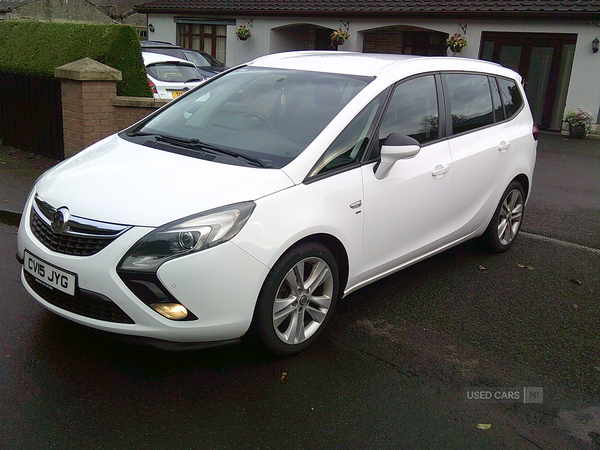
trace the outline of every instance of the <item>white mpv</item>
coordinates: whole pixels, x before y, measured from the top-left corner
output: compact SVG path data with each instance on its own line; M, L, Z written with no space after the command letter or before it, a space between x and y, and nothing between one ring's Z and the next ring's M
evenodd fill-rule
M479 236L494 251L504 251L514 244L532 184L538 134L518 74L495 64L463 58L421 57L334 52L304 52L270 55L218 75L124 131L100 141L52 169L37 181L26 205L18 233L18 257L23 264L22 281L29 293L49 310L75 322L163 348L197 348L235 342L251 331L274 353L291 354L304 350L321 334L331 317L337 300L374 281L457 244Z

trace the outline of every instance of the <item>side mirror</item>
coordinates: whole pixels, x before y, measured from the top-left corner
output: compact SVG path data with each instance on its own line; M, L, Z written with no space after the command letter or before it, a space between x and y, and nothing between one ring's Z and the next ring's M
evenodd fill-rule
M391 133L385 140L381 149L381 159L375 170L375 177L378 179L382 179L386 177L395 163L401 159L408 159L417 155L421 148L419 142L413 138L408 136L395 133Z

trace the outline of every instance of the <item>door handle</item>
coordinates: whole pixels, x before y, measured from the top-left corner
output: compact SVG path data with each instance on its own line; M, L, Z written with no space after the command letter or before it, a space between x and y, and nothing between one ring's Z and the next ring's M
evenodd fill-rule
M507 151L511 144L504 141L503 141L499 144L498 149L499 151L503 153Z
M432 172L432 176L438 178L442 177L448 171L450 167L450 165L445 166L441 165L437 165L433 171Z

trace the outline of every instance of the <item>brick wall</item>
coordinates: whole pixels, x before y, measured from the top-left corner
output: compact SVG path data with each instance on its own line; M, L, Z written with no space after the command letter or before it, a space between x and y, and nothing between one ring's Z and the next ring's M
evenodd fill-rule
M365 32L363 40L363 53L384 53L403 54L403 48L404 30L394 27L390 27L370 32Z
M69 156L114 132L113 108L110 101L116 97L116 83L112 81L88 81L62 80L61 86L63 111L63 127L65 151L65 157Z
M406 26L392 26L365 32L363 38L363 52L368 53L385 53L439 56L446 55L446 49L444 44L448 36L447 34L435 31Z
M123 129L140 120L166 103L168 101L150 98L116 97L116 81L86 81L62 80L61 86L62 94L64 149L65 157L71 156L79 151L100 140Z
M114 132L122 130L142 119L169 101L165 100L130 97L116 97L111 103L113 108L112 113Z
M121 76L120 72L92 60L86 58L56 69L55 76L61 79L61 87L63 118L64 156L69 157L96 142L127 127L143 118L169 101L151 98L116 97L116 82Z

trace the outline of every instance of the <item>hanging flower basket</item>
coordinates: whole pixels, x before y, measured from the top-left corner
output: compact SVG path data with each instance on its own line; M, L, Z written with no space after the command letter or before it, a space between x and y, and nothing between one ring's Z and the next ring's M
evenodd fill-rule
M247 29L245 25L241 25L236 29L235 34L238 40L244 41L251 37L251 30Z
M350 37L349 33L346 31L341 30L341 28L332 33L330 37L332 46L335 47L340 46L338 45L343 45L346 40Z
M459 33L455 33L447 39L445 44L447 48L449 48L451 52L456 53L460 53L467 45L467 39Z

